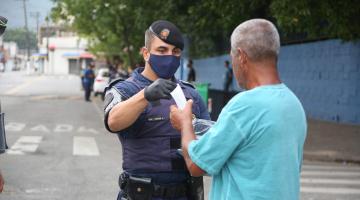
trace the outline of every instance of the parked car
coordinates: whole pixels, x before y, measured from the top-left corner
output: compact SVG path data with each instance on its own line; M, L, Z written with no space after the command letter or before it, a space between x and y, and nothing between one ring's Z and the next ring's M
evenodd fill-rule
M97 74L95 80L93 87L94 94L95 96L100 95L101 95L102 101L104 98L104 90L107 85L108 85L109 81L109 72L108 68L102 68L100 69L99 69Z
M0 72L5 72L5 65L4 64L0 62Z

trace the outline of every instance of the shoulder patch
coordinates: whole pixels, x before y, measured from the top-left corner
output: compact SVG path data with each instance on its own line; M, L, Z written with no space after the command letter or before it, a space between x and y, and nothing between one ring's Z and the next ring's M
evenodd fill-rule
M180 81L181 83L185 85L194 89L195 89L195 86L192 84L188 82L181 80Z
M112 88L108 90L105 95L104 106L104 112L107 113L117 104L126 99L121 95L122 94L115 89L116 88Z

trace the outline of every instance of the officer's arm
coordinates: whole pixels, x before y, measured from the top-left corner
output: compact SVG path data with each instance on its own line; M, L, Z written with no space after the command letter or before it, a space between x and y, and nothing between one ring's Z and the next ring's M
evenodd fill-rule
M107 122L109 129L113 132L117 132L122 130L128 127L136 121L136 120L146 107L148 103L148 102L144 97L144 90L142 90L136 94L128 99L120 102L115 105L110 111L108 115Z
M188 169L191 175L196 177L204 175L206 172L203 170L192 161L188 153L188 147L191 141L196 139L196 138L191 122L189 123L184 123L181 130L182 142L181 140L182 144L183 155Z
M117 132L122 130L128 127L136 121L139 116L145 109L149 102L157 101L161 99L169 99L171 95L170 96L170 92L174 90L177 85L173 82L169 80L162 79L158 79L133 96L123 101L122 96L121 99L115 102L113 107L111 108L112 103L107 103L109 108L105 108L105 113L108 113L107 119L105 118L108 128L113 132ZM114 92L115 95L118 92Z

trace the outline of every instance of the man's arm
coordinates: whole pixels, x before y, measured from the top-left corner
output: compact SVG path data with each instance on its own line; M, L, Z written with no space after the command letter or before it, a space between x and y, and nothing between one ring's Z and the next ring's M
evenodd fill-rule
M175 106L171 106L170 110L170 116L171 122L173 127L181 132L181 141L183 153L183 156L186 164L189 171L192 176L201 176L206 173L206 172L196 165L191 159L188 153L188 149L190 142L196 139L192 124L192 100L190 100L186 103L186 107L182 111L178 109Z
M188 147L191 141L195 140L196 138L191 121L190 122L184 123L181 129L181 139L183 154L187 167L191 175L196 177L204 175L206 172L196 165L191 159L188 153Z
M3 190L4 182L3 176L2 178L1 170L0 173L0 194Z
M110 111L108 118L108 125L111 131L116 132L124 129L128 127L136 121L136 120L146 107L148 103L144 96L144 90L142 90L130 98L115 105Z

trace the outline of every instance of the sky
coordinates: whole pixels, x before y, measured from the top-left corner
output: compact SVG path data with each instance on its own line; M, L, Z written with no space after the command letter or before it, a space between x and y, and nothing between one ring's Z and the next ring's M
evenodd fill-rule
M23 0L0 0L0 15L6 17L8 20L7 27L10 28L24 27L25 25L25 20L23 4ZM50 0L26 0L26 4L28 20L28 25L29 29L35 31L36 29L36 18L31 16L31 13L38 12L40 12L39 25L45 23L45 18L48 13L50 13L52 7L53 7L54 3Z

